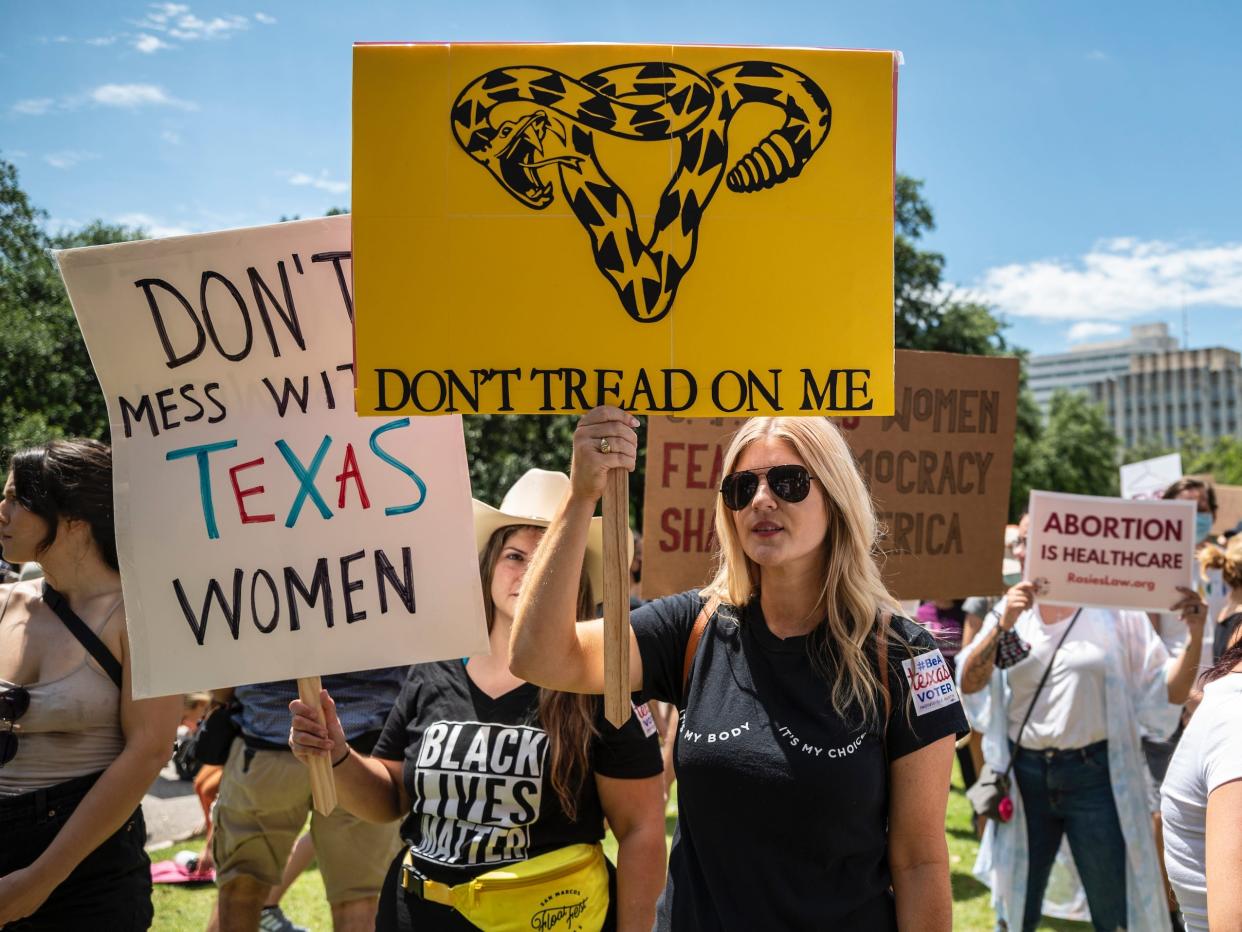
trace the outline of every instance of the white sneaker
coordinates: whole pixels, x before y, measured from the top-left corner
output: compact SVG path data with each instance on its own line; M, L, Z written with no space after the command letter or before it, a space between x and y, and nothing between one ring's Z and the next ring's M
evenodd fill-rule
M283 912L278 905L264 907L261 912L258 927L261 932L310 932L306 928L294 924Z

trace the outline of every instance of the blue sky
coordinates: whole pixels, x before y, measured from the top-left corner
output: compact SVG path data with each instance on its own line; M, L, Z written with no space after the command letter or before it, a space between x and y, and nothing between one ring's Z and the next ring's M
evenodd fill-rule
M748 2L583 2L327 3L242 0L238 3L0 2L0 156L17 164L23 185L57 229L99 218L144 226L157 235L268 223L284 215L312 216L349 202L351 42L384 40L639 41L894 48L905 54L899 90L898 170L923 179L939 225L927 244L947 255L949 280L995 305L1010 323L1009 339L1038 353L1124 334L1130 324L1163 320L1193 345L1242 346L1242 68L1237 61L1242 9L1237 3L1067 2Z

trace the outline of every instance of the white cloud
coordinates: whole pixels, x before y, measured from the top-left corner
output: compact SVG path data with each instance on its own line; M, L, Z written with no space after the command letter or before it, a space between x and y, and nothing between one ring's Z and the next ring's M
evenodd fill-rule
M1073 324L1066 333L1067 341L1073 343L1081 342L1098 337L1115 335L1121 333L1123 328L1117 324L1088 321L1084 321Z
M129 227L142 227L151 237L158 238L186 235L195 231L185 226L166 223L148 214L140 212L132 212L115 217L113 222Z
M105 84L94 88L88 95L93 102L105 106L133 109L144 106L164 106L190 110L197 109L197 104L169 96L160 86L148 84Z
M145 17L136 23L139 28L153 32L157 32L182 41L194 41L227 37L229 35L249 28L249 20L244 16L233 14L205 19L194 14L188 4L165 2L151 4Z
M44 160L47 164L55 168L65 170L69 169L84 161L95 159L99 157L97 153L74 150L63 150L45 155Z
M56 102L53 98L32 98L17 101L10 109L17 114L31 116L43 115L48 112L55 106Z
M1200 306L1242 308L1242 242L1190 246L1120 237L1099 243L1077 260L1045 259L988 269L972 289L979 298L1012 315L1047 320L1118 322L1159 311Z
M333 194L341 194L347 192L351 186L348 182L331 179L326 171L321 171L317 177L304 172L293 172L287 174L289 183L296 186L309 186Z
M135 37L132 44L135 49L140 52L146 54L151 54L162 49L168 49L173 47L156 36L145 33L142 33Z
M165 130L160 133L160 138L165 142L172 145L180 145L182 142L182 138L179 133L172 130Z
M118 40L119 36L107 36L93 37L85 40L86 44L93 46L100 47L110 46Z
M256 12L254 15L254 19L261 24L272 25L277 22L276 18L263 12Z
M1095 49L1087 53L1086 57L1088 61L1102 62L1111 60L1111 56L1103 50Z

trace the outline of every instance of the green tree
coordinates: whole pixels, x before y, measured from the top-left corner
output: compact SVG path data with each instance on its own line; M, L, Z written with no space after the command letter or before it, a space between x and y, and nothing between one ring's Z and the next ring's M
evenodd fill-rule
M894 282L895 300L894 315L895 343L898 348L980 355L1013 354L1022 360L1017 413L1010 509L1010 520L1016 520L1026 506L1029 489L1041 485L1035 470L1034 456L1043 432L1041 413L1026 385L1025 351L1009 344L1003 334L1006 325L983 304L962 300L947 292L943 281L944 255L920 247L920 240L935 228L934 212L922 193L922 181L899 174L896 185L894 257Z
M1126 448L1121 452L1120 459L1121 464L1137 462L1166 455L1178 451L1175 447L1168 446L1161 440L1153 436L1147 435L1140 438L1133 446Z
M983 304L960 300L946 290L943 280L944 256L937 252L919 248L918 242L935 228L934 213L922 194L922 181L898 174L895 191L894 280L895 345L899 348L961 353L973 355L995 355L1012 351L1003 335L1004 324Z
M50 237L41 228L47 214L33 206L20 186L14 165L0 159L0 331L5 335L0 344L0 450L6 451L51 437L73 435L107 438L107 419L105 405L51 250L102 244L142 237L142 231L95 222L79 231Z
M1032 446L1029 464L1021 473L1016 472L1012 500L1023 507L1032 488L1069 493L1110 496L1118 494L1117 439L1100 406L1091 404L1083 394L1058 391L1051 400L1046 421Z

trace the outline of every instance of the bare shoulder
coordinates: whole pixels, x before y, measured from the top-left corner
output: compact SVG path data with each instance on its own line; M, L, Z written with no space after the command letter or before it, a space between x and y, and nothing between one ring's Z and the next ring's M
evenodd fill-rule
M29 619L37 604L41 604L41 580L25 580L0 586L0 625L6 621Z

